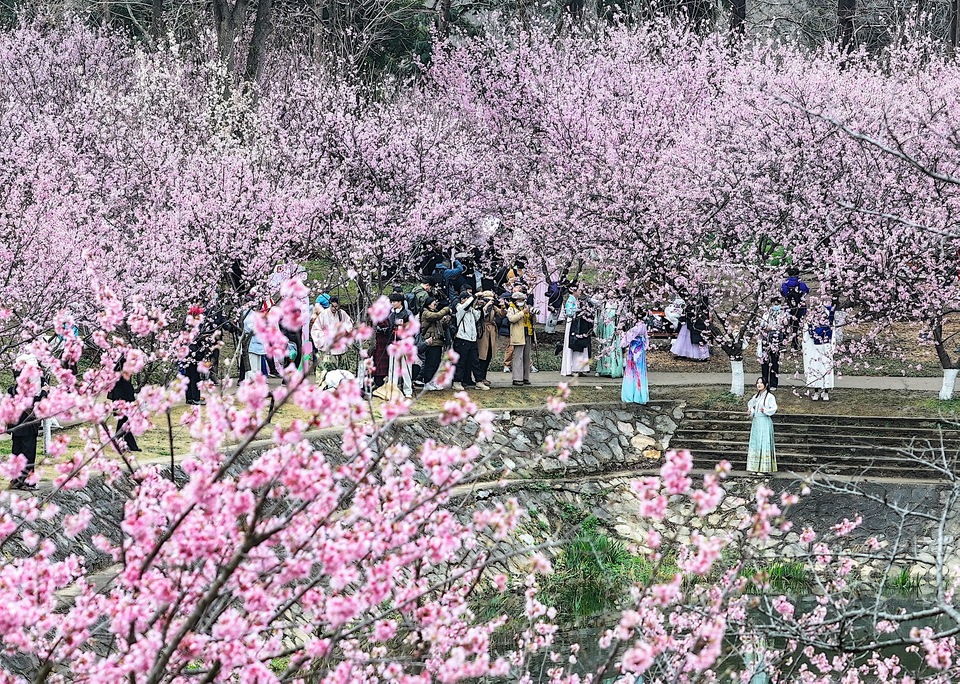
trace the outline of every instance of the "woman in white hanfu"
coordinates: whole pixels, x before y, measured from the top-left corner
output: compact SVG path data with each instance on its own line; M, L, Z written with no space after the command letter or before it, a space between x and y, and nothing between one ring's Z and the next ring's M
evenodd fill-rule
M560 374L564 376L578 375L589 372L589 349L574 351L571 347L571 332L581 312L581 306L580 297L581 291L578 283L570 287L570 292L564 304L564 312L566 319Z
M818 400L829 401L829 390L833 389L835 380L834 365L834 348L832 324L833 320L833 308L829 306L824 306L819 320L815 319L804 328L802 347L804 372L807 387L813 388L812 400Z

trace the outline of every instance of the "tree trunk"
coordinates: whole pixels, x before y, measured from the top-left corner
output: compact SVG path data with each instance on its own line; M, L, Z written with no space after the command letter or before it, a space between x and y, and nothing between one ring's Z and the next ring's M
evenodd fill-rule
M154 48L160 47L163 30L162 22L163 6L163 0L152 0L151 7L151 35L154 42Z
M739 397L743 397L745 392L745 385L743 364L743 360L730 360L731 374L731 386L730 393L735 396Z
M228 75L232 78L236 73L236 42L238 38L239 30L246 12L247 0L236 0L235 4L227 0L213 0L212 6L219 56L226 68Z
M943 371L943 383L939 395L939 399L945 401L952 399L957 378L960 373L960 369L952 368L945 368Z
M837 38L841 51L846 52L851 52L854 46L854 20L856 9L856 0L838 0L838 8L837 12L838 20L838 34Z
M245 70L245 80L249 83L255 83L261 72L268 39L272 28L271 22L272 0L259 0L253 33L249 47Z
M746 0L732 0L731 10L730 27L732 36L737 37L742 36L745 31L746 9Z
M951 49L955 50L958 46L958 40L960 40L960 30L958 30L958 22L960 22L960 0L951 0L950 19L950 24L949 41Z
M452 21L452 0L437 0L437 17L436 22L438 34L441 38L447 38L450 32L450 28Z
M943 325L941 321L932 326L931 330L937 356L943 370L943 384L939 396L940 400L948 400L953 398L954 387L957 377L960 363L954 361L950 356L946 348L946 343L943 338Z

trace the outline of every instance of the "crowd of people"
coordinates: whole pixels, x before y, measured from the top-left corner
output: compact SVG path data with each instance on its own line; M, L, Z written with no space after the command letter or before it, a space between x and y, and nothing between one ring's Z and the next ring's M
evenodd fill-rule
M465 254L425 260L417 285L408 292L397 286L390 295L390 315L375 324L369 364L346 365L348 347L321 343L337 336L329 333L350 329L354 323L337 296L321 291L313 303L309 332L288 331L290 361L301 366L308 357L307 342L313 353L311 360L322 378L330 377L329 385L350 376L361 377L368 392L384 399L397 395L411 397L416 390L490 390L491 365L502 348L505 373L509 373L514 386L529 385L540 348L537 323L547 333L563 331L552 352L559 356L560 376L575 377L594 373L601 377L624 378L623 397L646 398L646 359L651 335L672 338L670 349L676 358L702 362L711 358L711 323L709 298L695 295L688 301L678 297L662 310L628 309L614 291L587 293L582 283L529 277L522 259L490 276ZM795 350L801 354L812 400L829 401L834 382L833 348L842 333L842 313L829 305L814 314L807 310L808 287L795 267L789 268L779 294L760 317L760 330L755 343L764 386L774 393L778 388L781 355ZM243 376L250 372L279 377L280 373L254 333L252 310L238 327L247 346ZM416 357L389 355L390 346L401 341L413 320L417 320ZM445 350L456 352L456 369L451 381L441 384L438 374ZM267 312L273 303L265 301L260 311Z

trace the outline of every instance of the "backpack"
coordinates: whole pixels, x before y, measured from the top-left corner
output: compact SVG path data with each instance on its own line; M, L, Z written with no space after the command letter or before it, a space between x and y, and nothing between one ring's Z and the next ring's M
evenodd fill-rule
M412 315L416 316L420 314L420 308L416 297L414 293L410 292L405 295L406 306Z

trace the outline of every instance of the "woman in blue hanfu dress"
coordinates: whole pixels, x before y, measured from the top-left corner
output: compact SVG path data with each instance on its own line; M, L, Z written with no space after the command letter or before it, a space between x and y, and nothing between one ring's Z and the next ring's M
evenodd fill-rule
M647 372L646 353L649 343L646 323L642 320L623 336L623 345L626 349L625 354L625 367L622 384L621 396L622 402L643 404L647 403L649 399Z
M763 378L758 378L756 384L757 394L748 402L748 412L752 419L747 461L747 471L754 473L773 473L777 471L774 437L774 430L771 416L775 414L778 408L775 396L770 392L766 383Z

